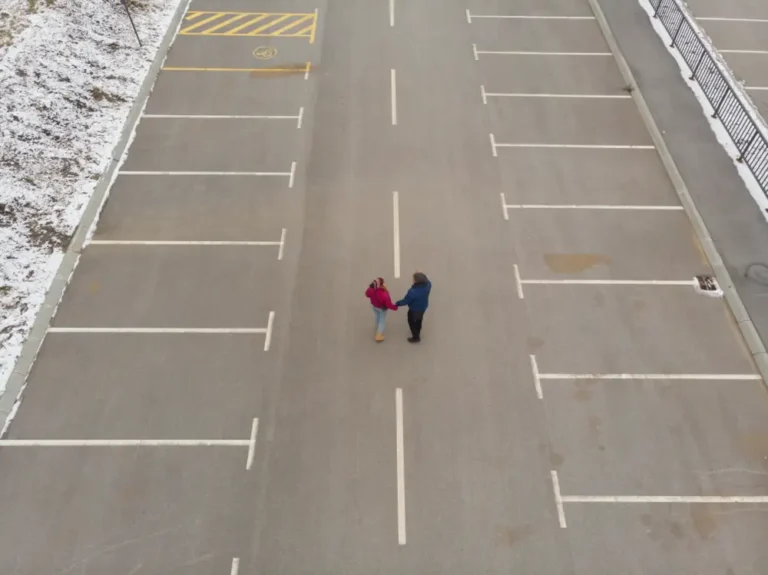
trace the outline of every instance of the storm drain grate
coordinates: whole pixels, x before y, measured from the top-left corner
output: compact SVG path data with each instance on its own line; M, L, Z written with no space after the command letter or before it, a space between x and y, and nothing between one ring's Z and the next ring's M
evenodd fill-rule
M713 276L705 275L700 275L694 277L694 282L696 290L706 295L714 297L718 297L722 296L722 292L716 280Z

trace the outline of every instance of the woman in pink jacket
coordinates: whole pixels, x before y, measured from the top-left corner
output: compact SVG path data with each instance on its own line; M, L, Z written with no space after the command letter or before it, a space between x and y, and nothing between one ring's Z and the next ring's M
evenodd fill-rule
M369 285L365 293L366 297L370 300L374 313L376 324L376 333L375 340L379 342L383 341L387 310L391 310L395 311L399 308L392 303L390 295L382 277L373 280Z

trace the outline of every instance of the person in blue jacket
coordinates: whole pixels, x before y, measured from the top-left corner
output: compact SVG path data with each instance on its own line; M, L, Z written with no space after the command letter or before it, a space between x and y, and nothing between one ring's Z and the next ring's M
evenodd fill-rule
M425 274L417 271L413 276L413 284L404 297L395 304L397 306L408 306L407 318L408 324L412 334L408 341L412 343L417 343L421 341L420 335L422 327L423 317L429 306L429 297L432 287L431 283Z

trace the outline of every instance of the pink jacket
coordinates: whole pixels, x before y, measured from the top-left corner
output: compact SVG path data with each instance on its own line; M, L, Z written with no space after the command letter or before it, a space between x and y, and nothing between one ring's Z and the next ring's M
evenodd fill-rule
M372 306L378 309L388 309L394 311L398 309L392 302L388 289L379 287L375 289L368 286L365 293L366 297L370 300Z

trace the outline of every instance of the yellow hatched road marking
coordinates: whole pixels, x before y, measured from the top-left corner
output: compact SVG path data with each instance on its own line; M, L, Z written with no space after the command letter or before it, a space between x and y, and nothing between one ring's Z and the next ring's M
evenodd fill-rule
M270 35L279 36L284 32L301 24L305 22L313 16L307 15L293 22L292 22L276 31L270 33Z
M207 29L202 32L203 35L207 35L212 33L236 21L241 19L247 15L243 14L238 14L213 27L214 28Z
M257 17L234 29L229 31L226 35L235 35L241 30L259 22L265 19L269 14L262 14Z
M231 11L223 12L201 11L193 11L184 16L187 23L179 33L183 35L214 36L228 36L307 37L313 44L319 13L268 13ZM298 33L291 32L299 27L303 29ZM226 29L236 23L240 23L233 29ZM257 25L256 29L249 29Z
M286 14L277 19L270 22L258 28L247 33L247 35L252 36L258 35L261 32L287 19L291 16Z
M312 32L314 31L314 27L315 26L311 25L304 29L294 34L287 34L284 36L289 37L303 37L307 36Z
M217 19L221 16L221 13L214 13L213 15L199 22L193 24L185 29L181 30L181 34L189 33L192 30L203 26L208 23Z

